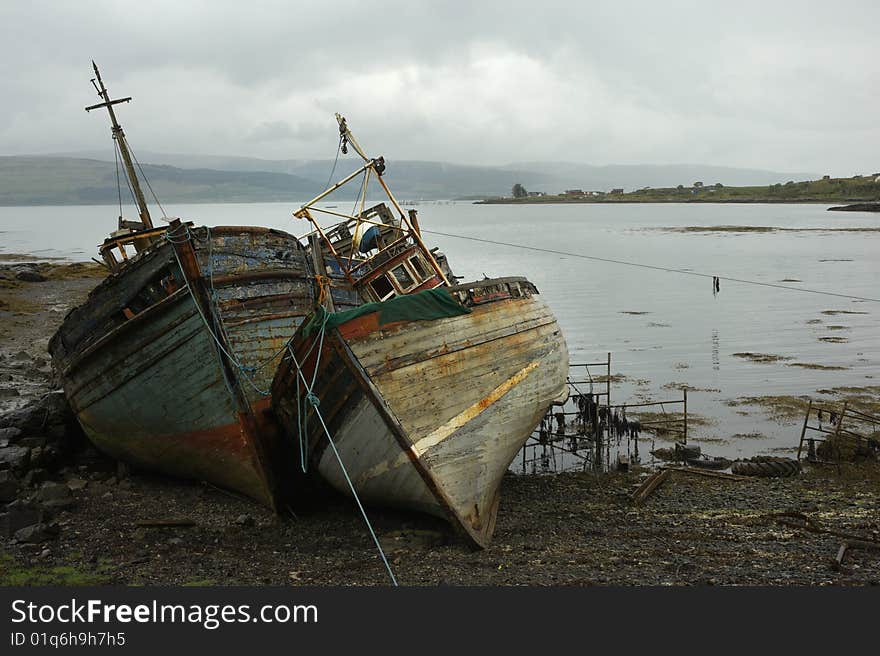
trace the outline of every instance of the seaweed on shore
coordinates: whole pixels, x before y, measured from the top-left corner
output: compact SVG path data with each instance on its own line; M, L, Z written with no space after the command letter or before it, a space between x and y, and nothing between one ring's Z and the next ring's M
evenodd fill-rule
M748 352L740 352L736 353L733 353L732 356L752 361L758 363L772 363L784 361L793 359L791 357L772 354L768 354Z
M787 364L786 366L803 368L813 370L836 371L848 370L851 367L831 365L824 365L816 363L809 363L796 362Z
M747 396L725 401L725 404L731 407L757 407L764 411L773 420L781 422L803 417L808 407L809 398L805 396L772 395L764 396Z

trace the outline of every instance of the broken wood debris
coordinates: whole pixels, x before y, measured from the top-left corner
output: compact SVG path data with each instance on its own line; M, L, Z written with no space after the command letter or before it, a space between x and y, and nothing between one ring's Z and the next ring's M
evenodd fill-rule
M668 470L663 469L654 473L645 480L631 496L631 498L636 505L642 505L653 492L669 478L670 474Z
M852 570L844 566L844 560L848 552L855 549L866 550L880 550L880 545L876 542L868 542L861 540L850 540L842 543L835 558L832 563L833 569L842 573L851 574Z
M722 472L701 469L697 468L673 465L665 465L660 468L667 471L672 471L685 473L695 475L737 481L741 481L754 480L750 477Z
M876 537L848 533L826 528L822 526L813 519L802 513L796 512L782 512L778 513L772 513L764 516L786 526L792 528L804 530L815 533L828 534L843 538L849 540L874 544L880 547L880 540Z

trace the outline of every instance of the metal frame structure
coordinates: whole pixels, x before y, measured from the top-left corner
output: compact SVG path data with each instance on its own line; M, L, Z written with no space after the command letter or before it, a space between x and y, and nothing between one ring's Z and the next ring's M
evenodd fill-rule
M294 214L296 218L308 220L339 265L348 281L353 285L357 282L358 275L390 250L410 242L416 246L444 285L449 285L449 281L438 263L422 239L415 211L404 212L383 178L385 163L383 157L372 158L368 157L347 127L346 119L337 113L336 118L339 124L340 137L344 153L346 144L350 144L364 161L362 166L300 207ZM355 214L347 214L316 206L316 204L363 175L363 180L355 207L361 209ZM370 211L365 208L368 186L373 177L378 182L398 215L397 220L390 223L377 221L370 218ZM365 258L356 258L357 245L354 238L373 226L392 231L395 236L391 243L379 248L377 253ZM346 232L353 238L348 253L340 253L334 245L332 237ZM326 230L319 225L314 212L342 218L342 222Z

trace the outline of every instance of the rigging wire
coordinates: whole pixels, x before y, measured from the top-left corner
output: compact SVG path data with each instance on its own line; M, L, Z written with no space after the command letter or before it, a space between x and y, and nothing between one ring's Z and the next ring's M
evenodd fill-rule
M136 208L138 205L130 180L127 174L124 177L124 178L131 197L132 203ZM118 159L120 152L120 148L119 143L115 136L114 137L115 151Z
M342 134L339 141L333 166L323 191L329 190L337 166L341 149L343 144L344 137Z
M119 154L117 149L115 139L114 142L114 146L115 166L117 189L118 200L119 204L119 218L122 219L123 213L122 199L120 178L119 169Z
M706 278L717 277L722 280L746 284L762 286L786 290L817 294L856 300L874 302L880 302L880 298L873 298L814 289L790 286L724 276L715 276L711 274L639 263L572 252L513 243L423 229L422 233L467 240L483 243L510 247L589 260L635 267L666 272L683 274Z
M129 143L126 138L126 144L140 171L142 177L146 183L157 205L162 213L164 218L168 218L166 213L150 183L142 168L142 167Z

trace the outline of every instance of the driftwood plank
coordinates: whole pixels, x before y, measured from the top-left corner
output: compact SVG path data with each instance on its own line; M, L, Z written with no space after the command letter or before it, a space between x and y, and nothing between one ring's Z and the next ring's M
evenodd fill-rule
M668 479L670 474L668 470L663 469L656 472L647 478L637 490L632 494L631 498L636 505L642 505L653 492Z
M743 481L754 480L754 477L743 476L721 472L710 471L694 468L679 466L661 466L662 470L679 472L707 477L717 478L736 481Z

